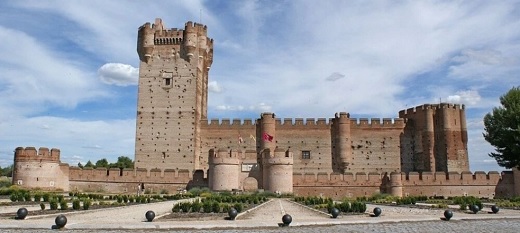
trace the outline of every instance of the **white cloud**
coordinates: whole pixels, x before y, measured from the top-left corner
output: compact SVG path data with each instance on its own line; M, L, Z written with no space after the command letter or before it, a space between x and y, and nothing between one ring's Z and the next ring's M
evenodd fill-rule
M448 102L457 103L461 104L474 105L478 104L481 99L481 97L478 92L479 91L473 90L467 90L465 91L458 91L455 95L451 95L447 97Z
M210 81L208 84L208 90L209 92L220 93L223 91L222 87L216 82L218 81Z
M119 86L137 85L139 74L139 69L134 67L130 65L118 63L107 63L102 66L98 69L98 73L99 77L104 83L109 84L113 84Z

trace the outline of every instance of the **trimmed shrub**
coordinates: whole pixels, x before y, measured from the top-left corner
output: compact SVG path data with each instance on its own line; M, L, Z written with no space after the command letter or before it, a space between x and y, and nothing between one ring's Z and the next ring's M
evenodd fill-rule
M243 211L243 204L241 203L235 203L233 206L237 211L239 213Z
M49 202L50 198L50 194L48 193L43 193L42 196L44 202Z
M40 206L41 210L45 210L45 204L44 203L40 203Z
M84 210L88 210L90 208L91 204L91 200L89 199L83 199L83 208Z
M66 200L61 200L59 204L60 204L60 209L63 210L67 210L68 208L68 204Z
M76 198L76 199L73 200L72 205L74 210L79 210L80 208L80 200Z
M197 200L195 201L191 204L191 208L192 212L200 212L200 211L202 208L202 204Z
M58 204L57 200L53 198L53 200L52 198L49 202L50 208L52 210L57 210L58 208Z

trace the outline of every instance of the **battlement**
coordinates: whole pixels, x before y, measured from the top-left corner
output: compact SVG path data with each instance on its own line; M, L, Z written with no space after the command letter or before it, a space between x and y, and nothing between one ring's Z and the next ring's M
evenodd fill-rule
M225 164L238 165L240 161L239 160L239 155L238 151L233 149L231 150L223 148L222 148L215 152L212 148L210 151L209 163L212 164Z
M52 148L49 152L49 149L45 147L40 147L37 151L35 147L27 147L25 148L21 147L17 147L15 150L14 158L16 162L29 161L36 161L40 162L44 161L49 162L53 162L60 163L60 150L56 148Z
M441 109L445 109L464 110L465 108L466 107L462 104L442 103L438 104L426 104L414 107L399 111L399 116L401 117L405 115L412 114L412 115L419 112L422 112L429 109L434 110Z
M207 26L202 24L190 21L189 20L186 24L185 22L185 30L188 31L194 31L201 30L202 28L202 32L207 33Z
M278 126L299 126L304 125L309 126L318 125L327 126L332 120L333 119L321 118L305 118L307 119L301 118L283 118L283 120L279 118L275 118L275 124Z
M369 127L373 128L382 127L405 127L405 119L401 118L369 118L350 118L351 126L358 127Z
M250 125L255 125L256 121L252 119L232 119L232 120L225 118L221 119L211 119L207 120L207 119L201 121L202 125L209 126L227 126L231 125L235 126Z

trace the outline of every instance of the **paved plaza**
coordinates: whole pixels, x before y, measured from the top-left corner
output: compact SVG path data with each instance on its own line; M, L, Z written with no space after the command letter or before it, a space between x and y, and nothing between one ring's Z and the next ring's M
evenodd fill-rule
M367 205L367 213L356 215L343 215L334 220L327 214L313 210L285 199L273 199L252 210L240 214L235 221L226 220L184 221L167 220L160 221L161 216L170 213L173 205L176 201L172 201L94 210L73 212L64 214L68 220L65 230L73 232L90 232L94 231L115 232L163 232L167 231L184 232L199 232L211 230L213 232L241 232L246 229L251 232L411 232L517 232L520 227L520 211L501 209L498 214L490 214L487 208L477 214L456 212L450 221L441 220L444 210L401 207L377 205ZM4 218L0 219L0 232L40 232L44 229L51 229L57 214L45 216L29 216L24 220L19 220ZM286 213L291 215L293 220L289 227L278 227L282 217ZM149 209L156 213L156 221L147 222L144 215ZM383 210L381 217L370 217L369 212L377 206ZM17 208L2 206L0 212L16 212Z

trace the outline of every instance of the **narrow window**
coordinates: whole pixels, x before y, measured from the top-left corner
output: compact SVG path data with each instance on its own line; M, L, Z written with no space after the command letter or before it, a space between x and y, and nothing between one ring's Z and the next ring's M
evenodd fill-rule
M165 83L165 86L170 86L171 84L171 78L166 78L164 79Z
M302 159L310 159L310 151L302 151Z

